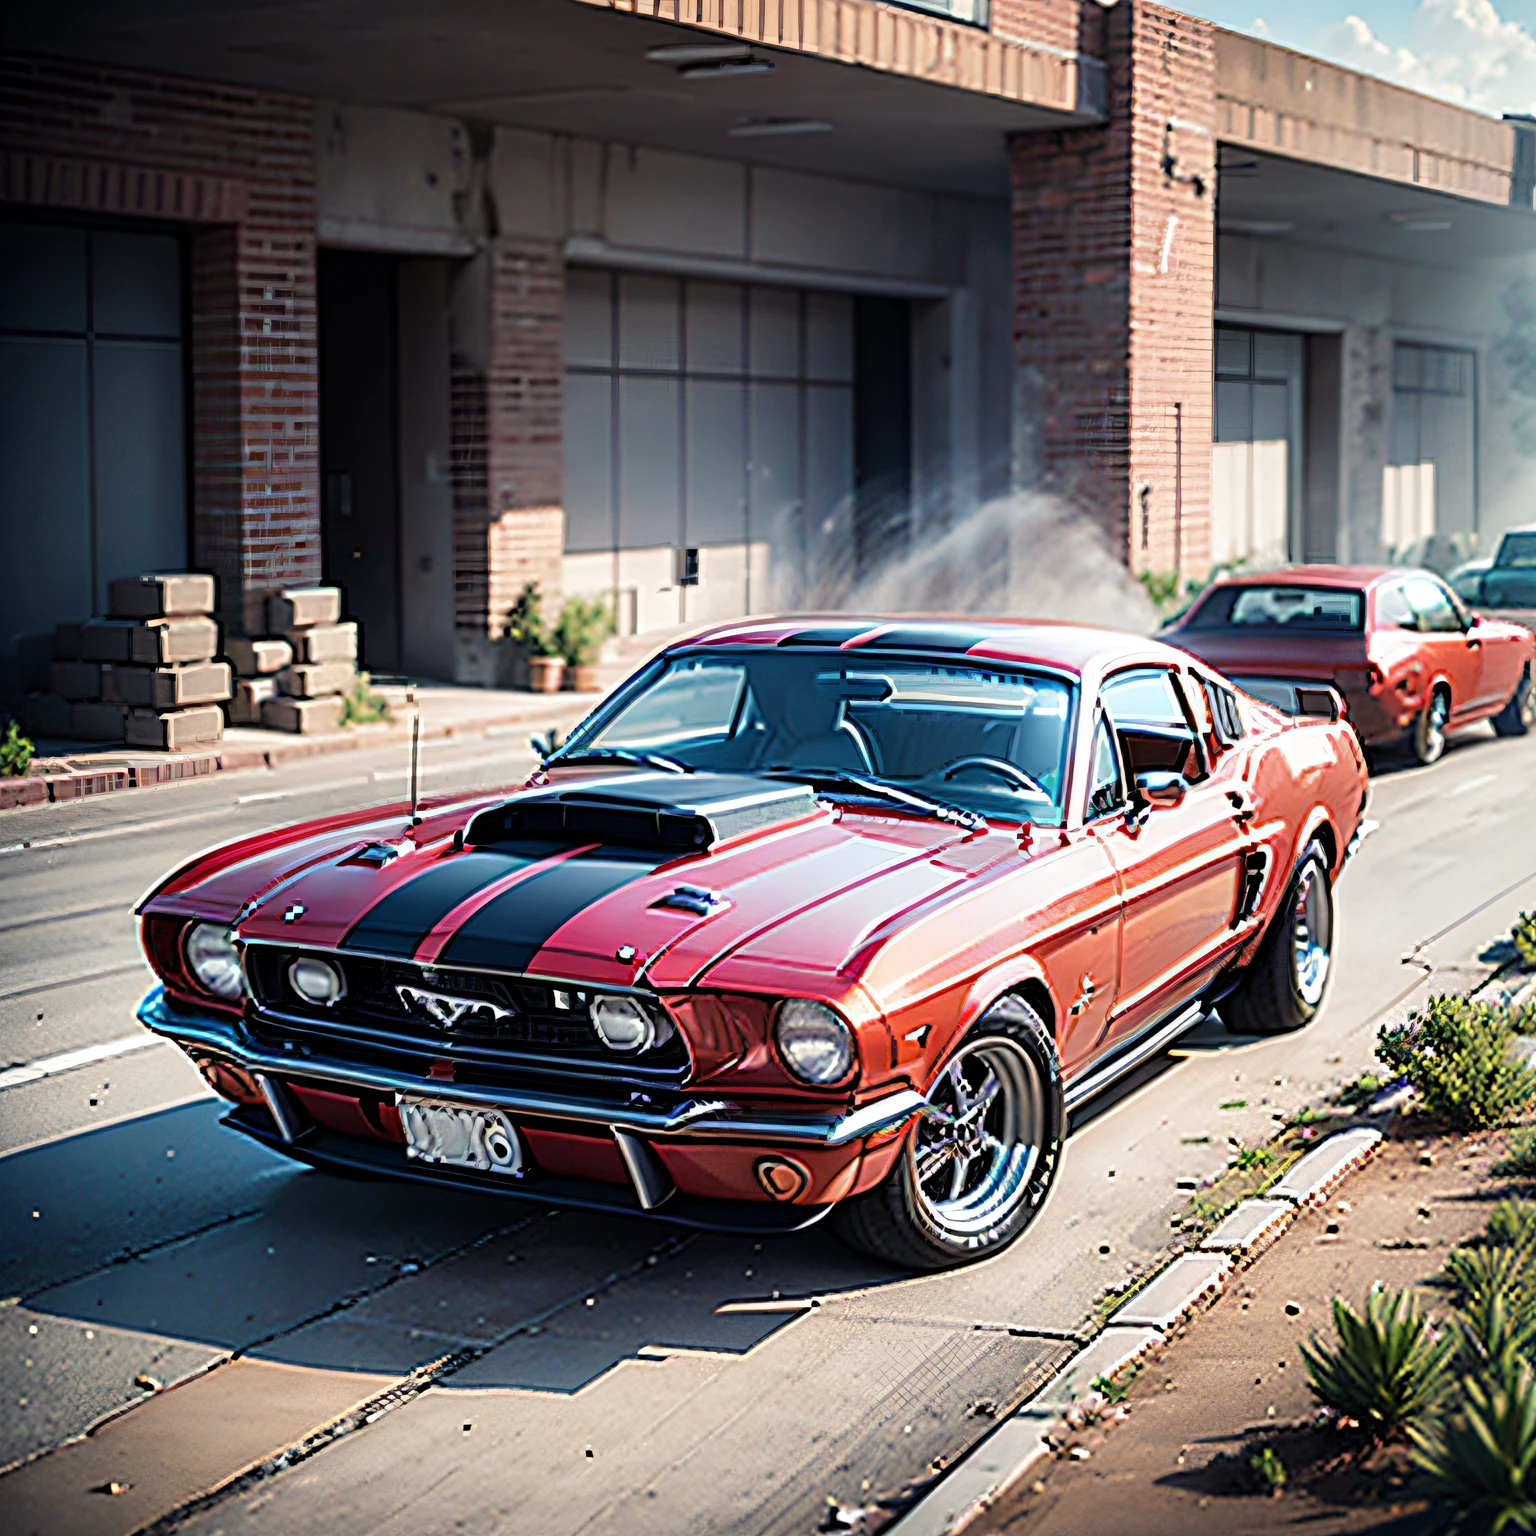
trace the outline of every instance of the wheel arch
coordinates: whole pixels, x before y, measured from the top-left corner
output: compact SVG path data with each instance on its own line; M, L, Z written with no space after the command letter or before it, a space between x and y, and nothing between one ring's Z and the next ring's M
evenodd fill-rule
M1052 1040L1057 1041L1057 1027L1062 1014L1043 968L1032 956L1022 955L1013 958L981 974L970 987L960 1010L957 1025L940 1059L971 1030L979 1019L1002 998L1012 995L1020 997L1038 1013Z
M1326 806L1314 806L1303 821L1299 832L1292 845L1290 853L1290 873L1293 873L1310 844L1315 841L1323 845L1331 880L1338 875L1343 853L1343 848Z

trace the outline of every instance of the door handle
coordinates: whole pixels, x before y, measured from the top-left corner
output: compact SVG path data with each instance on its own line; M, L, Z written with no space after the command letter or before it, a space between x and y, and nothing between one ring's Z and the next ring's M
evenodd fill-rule
M1241 790L1231 790L1226 792L1226 796L1233 807L1232 818L1241 825L1245 824L1253 819L1256 813L1246 792Z
M1079 994L1069 1007L1069 1015L1076 1018L1087 1008L1095 993L1095 987L1090 973L1084 973L1081 978Z

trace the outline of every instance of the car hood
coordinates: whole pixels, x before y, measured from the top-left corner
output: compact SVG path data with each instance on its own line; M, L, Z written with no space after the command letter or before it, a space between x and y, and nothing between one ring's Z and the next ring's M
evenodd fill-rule
M726 838L701 851L639 846L583 833L550 837L520 826L510 838L482 845L473 841L477 818L536 802L536 791L429 806L421 824L410 829L400 807L289 829L214 851L173 876L140 910L225 920L246 940L347 950L449 967L501 969L592 985L648 985L664 992L698 986L844 995L883 944L893 941L902 917L1020 854L1015 828L968 831L944 822L808 800L794 820ZM609 775L583 781L616 789L629 780Z

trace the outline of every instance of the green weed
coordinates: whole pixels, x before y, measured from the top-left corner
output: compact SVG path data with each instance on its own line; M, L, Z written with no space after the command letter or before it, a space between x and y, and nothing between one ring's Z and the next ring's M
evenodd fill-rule
M1414 1012L1402 1026L1381 1028L1376 1053L1391 1071L1406 1078L1420 1093L1426 1111L1446 1118L1458 1130L1482 1129L1495 1125L1536 1096L1536 1070L1513 1057L1511 1045L1515 1033L1509 1009L1458 997L1432 996L1424 1013Z
M13 719L7 723L3 736L0 740L0 777L20 777L26 774L35 750L32 741L20 733L17 722Z

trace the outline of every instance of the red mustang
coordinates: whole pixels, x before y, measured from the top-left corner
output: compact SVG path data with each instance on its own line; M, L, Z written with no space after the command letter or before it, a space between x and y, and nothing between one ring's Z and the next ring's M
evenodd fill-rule
M1408 744L1418 761L1427 765L1443 755L1446 730L1490 718L1498 735L1525 735L1536 718L1531 676L1536 637L1523 625L1488 620L1466 609L1451 588L1429 570L1312 566L1218 581L1163 632L1168 640L1222 669L1244 690L1293 714L1308 707L1307 692L1326 684L1344 694L1351 722L1366 746Z
M992 1253L1024 1229L1053 1183L1070 1108L1163 1048L1216 1000L1236 1030L1290 1031L1314 1016L1329 978L1333 883L1357 834L1367 792L1363 757L1348 727L1323 719L1290 720L1170 647L1122 634L1041 623L834 620L740 624L677 642L608 698L525 787L493 796L370 809L251 837L195 859L141 904L144 947L161 980L139 1017L180 1044L233 1107L226 1124L319 1167L384 1172L735 1231L796 1230L831 1212L848 1239L899 1264L932 1269Z

